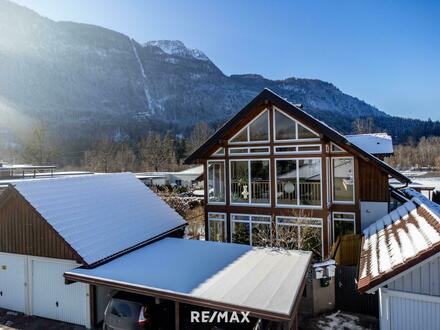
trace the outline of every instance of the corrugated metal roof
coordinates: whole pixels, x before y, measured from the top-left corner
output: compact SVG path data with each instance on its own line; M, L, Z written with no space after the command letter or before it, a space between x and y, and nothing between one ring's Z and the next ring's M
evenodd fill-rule
M89 265L142 243L186 223L180 216L155 194L150 190L131 173L120 173L116 174L102 174L15 182L15 188Z
M440 205L431 201L421 194L411 189L407 189L403 192L412 199L365 229L361 249L359 276L358 287L360 291L367 291L377 286L406 269L413 266L432 255L440 251Z
M311 259L311 253L302 251L286 251L267 248L253 248L247 245L167 238L125 255L93 269L76 269L64 274L67 279L91 283L104 283L128 290L159 296L164 295L175 300L191 298L198 302L209 302L219 308L223 305L233 306L239 310L249 310L257 314L272 314L279 318L289 319L296 302L301 296L301 291Z
M393 145L391 136L385 133L374 133L370 134L347 135L345 136L350 143L354 144L365 151L374 155L382 155L393 154L394 150L393 149Z

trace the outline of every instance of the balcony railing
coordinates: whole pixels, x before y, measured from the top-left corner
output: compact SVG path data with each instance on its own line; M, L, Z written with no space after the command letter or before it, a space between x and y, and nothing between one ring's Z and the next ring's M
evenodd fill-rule
M231 183L231 194L236 196L235 200L239 199L243 200L247 200L247 196L251 196L252 201L255 203L262 201L267 203L270 195L270 181L253 181L252 180L250 190L247 182L233 181ZM301 204L320 205L321 203L321 182L300 182L299 185L300 198ZM295 184L292 192L286 192L285 189L286 182L277 182L277 199L296 201L297 199L297 189Z

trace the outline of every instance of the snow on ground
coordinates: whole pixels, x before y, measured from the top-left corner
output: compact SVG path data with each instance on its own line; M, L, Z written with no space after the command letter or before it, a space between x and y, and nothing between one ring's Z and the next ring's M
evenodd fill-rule
M378 328L377 319L373 317L364 315L352 314L338 311L328 315L323 315L302 326L302 328L300 324L300 329L308 329L333 330L338 330L342 329L349 330L357 330L376 329Z
M424 185L424 186L435 187L436 189L440 189L440 177L424 177L422 178L414 178L413 181Z

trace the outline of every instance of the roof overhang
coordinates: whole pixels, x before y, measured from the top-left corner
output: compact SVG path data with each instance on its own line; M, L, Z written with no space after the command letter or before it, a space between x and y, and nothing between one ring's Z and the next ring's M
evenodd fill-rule
M209 151L219 144L219 141L224 141L225 137L252 111L256 108L266 105L273 105L300 121L302 123L316 131L335 143L339 145L368 162L371 162L380 168L381 170L403 183L411 183L410 179L393 168L375 156L371 154L352 143L344 136L323 122L319 120L275 93L266 88L259 94L248 104L232 118L228 121L218 130L203 144L184 160L187 165L198 162L209 157Z
M251 316L276 321L289 321L293 319L302 295L311 258L311 252L278 250L267 248L253 248L246 245L168 238L162 240L125 255L98 267L91 269L78 268L64 274L66 281L108 286L124 291L215 309L229 311L248 311Z

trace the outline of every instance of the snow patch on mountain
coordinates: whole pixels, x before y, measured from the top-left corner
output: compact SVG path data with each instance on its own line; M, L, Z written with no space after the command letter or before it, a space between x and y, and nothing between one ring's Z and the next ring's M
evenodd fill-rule
M199 60L208 61L209 59L203 52L197 49L191 49L186 47L182 41L176 40L157 40L153 41L150 41L145 44L147 46L154 46L159 48L165 53L169 55L178 56L188 58L194 58Z

